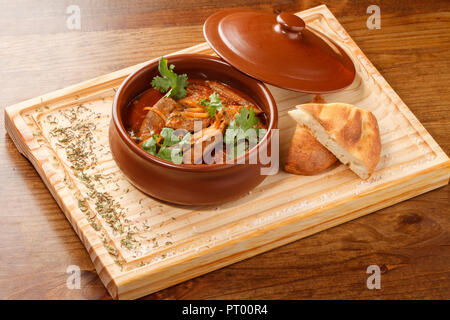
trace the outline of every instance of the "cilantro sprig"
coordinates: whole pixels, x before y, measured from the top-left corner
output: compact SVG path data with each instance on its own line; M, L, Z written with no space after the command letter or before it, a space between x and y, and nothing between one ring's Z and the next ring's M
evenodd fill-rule
M226 131L224 141L228 145L232 145L232 157L238 157L244 154L252 146L257 144L260 138L264 136L267 130L263 129L258 126L258 119L254 112L253 107L247 108L242 106L237 116L229 124Z
M203 99L200 101L201 105L207 106L206 107L206 109L211 117L215 117L216 111L220 111L221 109L225 108L222 103L219 95L215 92L214 92L209 96L209 100L207 99Z
M249 109L245 107L241 107L239 111L239 115L235 117L235 119L231 121L228 127L228 128L233 129L243 129L241 130L246 131L251 128L252 128L258 124L258 120L254 112L253 107Z
M182 163L182 151L185 146L190 144L191 134L189 133L185 134L182 138L176 134L174 129L166 127L162 129L160 134L153 134L150 138L143 142L142 147L147 152L164 160L172 162L178 164ZM161 136L162 143L158 146L158 141Z
M152 87L158 90L163 93L167 92L165 97L170 97L174 99L180 99L186 96L187 94L186 88L188 84L188 78L186 74L177 75L173 70L176 67L172 64L168 67L168 61L162 56L159 61L158 68L159 72L161 76L155 76L151 83Z

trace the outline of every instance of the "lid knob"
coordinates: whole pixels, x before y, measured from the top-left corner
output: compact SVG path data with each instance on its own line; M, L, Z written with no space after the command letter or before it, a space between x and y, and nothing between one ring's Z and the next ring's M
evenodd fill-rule
M295 35L298 37L300 34L305 28L305 22L299 17L293 14L283 12L279 14L278 13L276 20L278 24L276 27L277 31L281 31L283 33L288 33L290 37Z

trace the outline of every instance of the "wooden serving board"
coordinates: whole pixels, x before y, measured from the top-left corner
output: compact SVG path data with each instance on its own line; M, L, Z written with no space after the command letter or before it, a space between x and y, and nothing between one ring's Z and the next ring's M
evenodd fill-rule
M200 207L184 207L163 203L145 195L132 186L121 173L112 159L108 145L108 129L112 101L116 89L127 75L143 65L137 65L5 108L5 120L7 130L20 152L26 156L37 170L87 249L101 279L113 298L127 299L140 297L345 222L447 184L450 176L450 162L447 156L366 57L327 8L323 5L298 13L311 27L324 33L337 42L349 53L355 63L357 74L354 84L341 92L325 95L327 102L347 102L372 111L378 119L382 143L382 156L376 171L368 181L362 181L343 165L337 165L322 174L308 177L289 174L281 170L278 174L269 177L249 194L239 200L218 206ZM286 113L297 104L311 102L312 95L297 93L269 86L277 102L279 111L280 144L281 164L286 153L295 124ZM191 53L214 54L206 43L181 51Z

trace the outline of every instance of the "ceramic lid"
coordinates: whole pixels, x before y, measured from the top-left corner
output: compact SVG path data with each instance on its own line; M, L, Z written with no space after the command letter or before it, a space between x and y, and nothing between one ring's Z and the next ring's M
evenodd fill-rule
M219 56L239 70L262 81L282 88L309 93L324 93L336 91L344 88L352 83L355 76L355 68L349 56L333 41L321 33L306 26L304 21L298 16L287 13L282 13L278 15L262 12L238 9L221 10L209 17L204 24L204 35L208 43Z

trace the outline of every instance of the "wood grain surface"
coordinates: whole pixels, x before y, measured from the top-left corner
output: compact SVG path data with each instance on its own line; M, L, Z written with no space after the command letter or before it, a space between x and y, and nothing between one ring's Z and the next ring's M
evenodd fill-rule
M442 188L354 221L151 295L148 299L181 298L199 299L242 298L450 298L450 255L449 186ZM0 102L2 107L87 79L147 60L156 56L202 42L201 24L208 15L224 6L217 1L129 1L78 1L82 16L82 31L69 31L66 27L66 7L73 2L65 1L9 1L0 3L0 73L1 77ZM75 298L110 299L99 279L84 248L33 168L18 152L2 127L0 135L0 209L2 220L0 227L0 298ZM381 30L367 30L365 8L376 1L328 1L327 5L362 49L448 155L450 149L449 126L450 122L448 85L450 78L450 6L447 1L419 2L385 1L379 2L382 14ZM316 1L287 2L249 1L246 6L269 11L286 10L295 12L320 4ZM372 264L381 265L382 273L382 290L367 290L366 285L366 267ZM82 273L82 290L67 290L65 269L72 264L80 266ZM232 7L243 3L226 2Z

